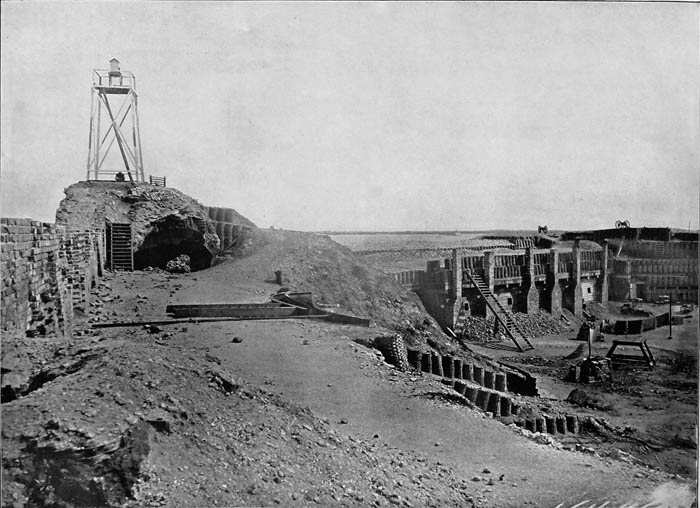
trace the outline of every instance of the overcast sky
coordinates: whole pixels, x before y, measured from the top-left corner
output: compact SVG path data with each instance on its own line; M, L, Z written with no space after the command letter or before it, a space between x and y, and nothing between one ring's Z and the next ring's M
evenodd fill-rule
M387 230L533 228L546 223L551 229L611 227L617 219L628 219L633 226L699 227L699 8L693 3L234 3L96 2L82 3L2 2L2 158L0 215L25 216L52 222L65 187L85 178L88 144L91 73L114 57L136 75L145 173L167 176L168 183L208 205L233 207L259 225L306 230Z

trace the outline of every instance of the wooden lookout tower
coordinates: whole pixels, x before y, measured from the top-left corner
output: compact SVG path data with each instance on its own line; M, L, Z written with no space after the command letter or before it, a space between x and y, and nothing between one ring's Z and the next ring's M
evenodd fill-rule
M93 79L91 104L89 150L87 166L87 180L110 180L140 182L145 182L141 147L135 78L131 72L121 70L119 61L114 58L110 60L110 70L93 69ZM110 167L109 163L113 161L114 157L104 164L116 140L123 167L119 164ZM114 106L118 106L115 113Z

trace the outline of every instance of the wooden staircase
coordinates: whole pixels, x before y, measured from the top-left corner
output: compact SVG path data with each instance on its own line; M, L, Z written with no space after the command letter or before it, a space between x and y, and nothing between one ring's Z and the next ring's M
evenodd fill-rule
M490 290L487 284L483 281L479 275L468 270L466 272L469 278L478 290L493 313L496 319L501 326L514 343L520 352L522 352L534 349L534 347L516 323L511 313L506 310ZM524 347L521 342L525 343Z
M110 269L117 270L133 271L134 267L132 245L132 232L130 223L107 223L106 230L106 247L108 264Z

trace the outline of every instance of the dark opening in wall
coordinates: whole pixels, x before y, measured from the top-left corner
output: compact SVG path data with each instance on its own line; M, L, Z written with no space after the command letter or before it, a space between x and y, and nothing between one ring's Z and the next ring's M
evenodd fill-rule
M194 228L185 220L171 216L158 222L151 233L146 236L141 246L134 254L134 268L138 270L143 269L149 266L164 269L167 263L181 254L185 254L190 257L190 271L197 271L210 267L213 255L206 245L204 235Z

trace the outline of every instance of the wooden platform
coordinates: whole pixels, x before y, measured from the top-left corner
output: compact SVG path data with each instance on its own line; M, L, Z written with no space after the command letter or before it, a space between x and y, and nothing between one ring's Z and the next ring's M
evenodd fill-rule
M648 345L646 340L641 337L622 340L614 340L612 345L606 356L611 362L613 367L618 366L641 364L647 365L649 369L653 369L656 363L653 355ZM614 352L620 346L629 346L640 350L641 355L633 355Z

